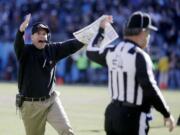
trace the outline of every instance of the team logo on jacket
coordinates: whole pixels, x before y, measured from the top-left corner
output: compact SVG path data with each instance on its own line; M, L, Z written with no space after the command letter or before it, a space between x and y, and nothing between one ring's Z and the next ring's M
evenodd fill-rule
M51 59L49 62L50 65L53 63Z

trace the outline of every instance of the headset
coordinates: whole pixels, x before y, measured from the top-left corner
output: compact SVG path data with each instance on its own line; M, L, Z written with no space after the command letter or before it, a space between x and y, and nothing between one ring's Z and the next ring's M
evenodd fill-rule
M48 44L51 40L51 33L50 31L47 35L47 42Z

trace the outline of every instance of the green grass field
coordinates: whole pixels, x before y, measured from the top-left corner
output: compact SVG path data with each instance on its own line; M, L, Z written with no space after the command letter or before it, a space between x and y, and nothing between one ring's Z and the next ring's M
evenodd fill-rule
M106 87L74 86L59 86L55 88L62 93L60 96L66 111L69 117L74 130L76 133L76 135L106 135L103 129L104 119L104 111L107 104L109 103L110 99L108 95L107 89ZM23 124L21 119L18 113L16 115L16 109L14 103L15 99L15 95L17 91L17 86L13 83L0 83L0 135L25 135ZM154 118L153 122L151 123L151 127L149 135L180 135L180 127L176 127L176 129L171 133L169 133L167 128L163 127L163 120L161 115L157 112L153 112ZM164 91L163 94L170 107L175 118L177 119L180 113L180 91ZM46 133L45 135L58 135L51 126L47 124Z

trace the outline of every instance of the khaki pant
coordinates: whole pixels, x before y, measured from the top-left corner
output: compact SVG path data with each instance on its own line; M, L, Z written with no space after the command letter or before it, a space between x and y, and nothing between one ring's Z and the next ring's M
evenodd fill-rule
M26 135L44 135L45 131L46 120L51 125L52 125L59 134L60 135L74 135L67 116L62 105L60 100L56 93L49 98L49 99L45 101L33 101L35 102L28 101L24 101L23 105L21 109L22 118L23 120L26 132Z

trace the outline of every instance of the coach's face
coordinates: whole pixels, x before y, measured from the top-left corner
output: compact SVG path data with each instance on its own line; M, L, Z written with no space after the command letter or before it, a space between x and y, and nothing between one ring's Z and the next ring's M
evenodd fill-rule
M39 29L38 31L33 34L32 33L31 39L34 46L39 49L43 49L45 46L47 41L47 37L48 35L46 30L44 29Z

